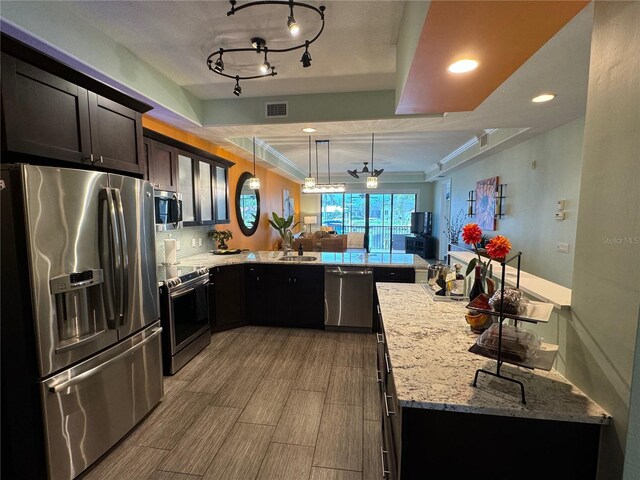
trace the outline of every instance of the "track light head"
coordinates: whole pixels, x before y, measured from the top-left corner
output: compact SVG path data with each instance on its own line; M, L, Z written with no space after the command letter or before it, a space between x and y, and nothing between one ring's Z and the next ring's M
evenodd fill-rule
M239 77L236 77L236 84L233 91L234 95L239 97L242 92L242 89L239 84Z
M288 16L287 26L292 36L296 36L300 33L300 28L293 15Z
M312 60L310 55L309 52L305 52L302 57L300 61L302 62L304 68L310 67L311 65L311 60Z
M270 63L268 61L264 61L262 65L259 67L262 74L266 74L270 72L271 67Z
M215 71L219 73L223 71L224 71L224 63L221 56L215 62L214 72Z

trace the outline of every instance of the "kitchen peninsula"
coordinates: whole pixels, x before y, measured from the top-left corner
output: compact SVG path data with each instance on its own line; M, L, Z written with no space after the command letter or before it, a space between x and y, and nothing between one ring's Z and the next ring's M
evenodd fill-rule
M540 478L542 470L550 478L595 478L600 429L610 421L609 415L557 372L532 371L504 364L502 372L523 381L527 394L527 405L521 403L517 387L491 377L480 376L477 388L471 385L477 368L495 370L495 361L467 352L477 337L464 321L465 304L452 302L434 302L419 284L394 285L379 283L377 287L383 333L379 335L379 364L384 423L383 431L385 468L397 474L398 479L417 478L420 472L428 471L436 476L465 473L498 478Z

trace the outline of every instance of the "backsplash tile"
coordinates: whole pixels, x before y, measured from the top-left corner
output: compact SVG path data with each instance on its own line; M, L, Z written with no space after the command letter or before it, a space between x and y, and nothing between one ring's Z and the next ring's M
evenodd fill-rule
M175 230L160 232L156 232L156 257L159 264L165 261L164 240L171 238L180 242L181 248L177 252L177 260L193 255L211 252L214 248L214 242L207 235L211 228L210 226L202 226L200 227L187 227ZM202 246L198 248L198 239L202 238ZM192 239L196 240L196 247L192 247Z

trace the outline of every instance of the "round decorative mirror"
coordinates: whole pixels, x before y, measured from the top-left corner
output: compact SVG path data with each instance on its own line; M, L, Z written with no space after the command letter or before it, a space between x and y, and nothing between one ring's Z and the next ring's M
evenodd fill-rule
M244 172L240 177L237 184L235 202L236 214L241 231L246 236L252 236L256 231L258 226L260 215L260 199L259 190L253 190L249 188L249 181L253 175L248 172Z

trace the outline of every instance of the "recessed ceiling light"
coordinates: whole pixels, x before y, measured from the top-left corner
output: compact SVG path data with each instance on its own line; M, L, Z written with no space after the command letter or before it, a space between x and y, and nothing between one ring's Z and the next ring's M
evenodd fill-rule
M311 133L316 132L316 129L309 127L307 127L302 129L302 131L306 133Z
M541 103L549 101L554 99L555 98L555 94L542 94L538 96L537 96L532 99L532 102L539 103Z
M478 63L476 60L468 59L463 59L451 64L448 68L449 72L454 73L465 73L474 70L478 67Z

